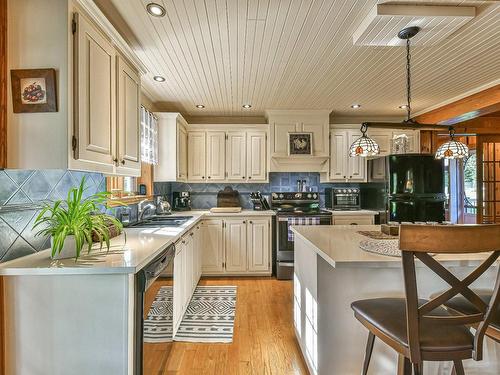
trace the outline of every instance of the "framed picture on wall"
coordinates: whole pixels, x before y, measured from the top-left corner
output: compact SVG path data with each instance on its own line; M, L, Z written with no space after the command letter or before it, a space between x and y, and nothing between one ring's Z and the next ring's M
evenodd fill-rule
M14 113L56 112L57 112L56 85L56 74L54 69L29 69L11 70L12 97L13 103L13 109Z
M288 135L289 140L288 155L312 155L312 133L298 132L289 132Z

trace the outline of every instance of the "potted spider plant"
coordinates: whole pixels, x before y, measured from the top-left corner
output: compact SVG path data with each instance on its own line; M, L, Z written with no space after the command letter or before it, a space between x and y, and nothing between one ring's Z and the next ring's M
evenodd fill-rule
M36 233L36 235L50 236L51 240L52 259L75 258L75 262L80 256L82 250L85 246L89 254L94 242L99 242L101 251L104 243L109 251L112 232L120 232L123 227L121 223L114 217L101 212L100 207L105 206L109 193L101 192L87 198L83 198L85 187L85 177L83 177L78 188L74 187L69 190L66 200L60 200L44 203L41 211L34 222L33 229L39 227L43 228Z

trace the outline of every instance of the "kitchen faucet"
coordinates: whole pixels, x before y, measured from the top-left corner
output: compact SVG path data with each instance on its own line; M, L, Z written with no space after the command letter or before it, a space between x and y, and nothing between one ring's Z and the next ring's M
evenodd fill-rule
M149 210L156 210L156 205L152 202L147 199L144 199L138 203L138 221L140 221L142 220L145 213Z

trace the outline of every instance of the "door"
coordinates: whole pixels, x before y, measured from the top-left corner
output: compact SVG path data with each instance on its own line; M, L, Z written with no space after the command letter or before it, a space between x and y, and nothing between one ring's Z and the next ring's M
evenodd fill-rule
M140 157L140 78L138 72L129 65L121 56L117 56L117 128L118 148L117 152L118 158L118 165L116 172L120 174L125 174L133 176L140 176L141 172Z
M248 241L247 249L248 257L248 270L257 272L262 271L269 271L270 267L269 254L269 249L270 221L266 219L253 219L248 221L247 231Z
M477 219L479 224L489 224L500 223L500 135L477 135L477 142L476 154L477 166Z
M207 181L223 181L225 178L225 132L217 131L210 131L206 133L207 141L207 161L206 165L207 171Z
M246 181L246 163L247 159L246 150L246 132L227 132L227 153L226 151L227 158L227 180L232 181Z
M328 140L329 126L322 123L302 123L302 132L311 132L312 134L313 151L313 155L318 156L328 156Z
M200 181L204 182L206 175L206 132L188 132L188 181Z
M240 219L228 219L224 221L225 230L224 228L224 237L226 257L226 271L231 272L243 272L247 270L247 235L246 220Z
M178 181L187 181L187 174L188 156L187 154L188 140L187 132L184 126L178 123L177 124L178 133L177 146L178 153L177 156Z
M223 231L223 221L220 219L202 220L201 227L201 241L202 245L200 249L201 251L201 269L203 274L223 273L224 269L224 254Z
M77 139L75 153L75 158L84 161L93 162L110 167L114 167L117 160L116 151L116 103L115 92L116 88L115 81L115 50L111 42L107 39L85 18L80 14L75 13L75 18L77 26L75 36L75 88L76 92L75 109L76 116L74 133Z
M246 139L247 137L247 166L246 170L248 182L265 182L267 179L267 160L266 155L267 151L266 132L247 132Z
M287 122L281 123L275 122L272 128L273 134L272 155L279 155L283 156L288 154L288 133L298 131L299 127L298 123L292 122Z
M347 167L346 158L348 158L347 152L348 148L347 143L347 131L337 131L335 130L331 132L330 143L331 143L330 148L331 155L330 160L330 180L337 180L344 181L348 178L347 173Z
M358 182L366 182L366 157L350 157L348 154L349 148L352 143L362 135L356 131L348 131L348 142L346 146L345 153L345 158L347 162L347 176L349 181Z

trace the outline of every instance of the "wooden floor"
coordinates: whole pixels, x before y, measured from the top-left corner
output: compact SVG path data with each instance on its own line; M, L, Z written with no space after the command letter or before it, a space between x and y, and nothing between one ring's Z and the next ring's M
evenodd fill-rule
M145 367L145 375L158 375L175 374L198 375L206 374L225 375L252 374L252 375L269 374L285 375L290 374L309 374L294 334L292 301L293 285L292 281L282 281L271 278L225 278L221 279L202 279L199 285L236 285L238 289L237 294L236 315L233 344L186 343L176 342L174 344L156 348L153 355L148 355L149 360ZM159 288L161 283L155 283L154 287ZM170 355L166 358L170 350Z

